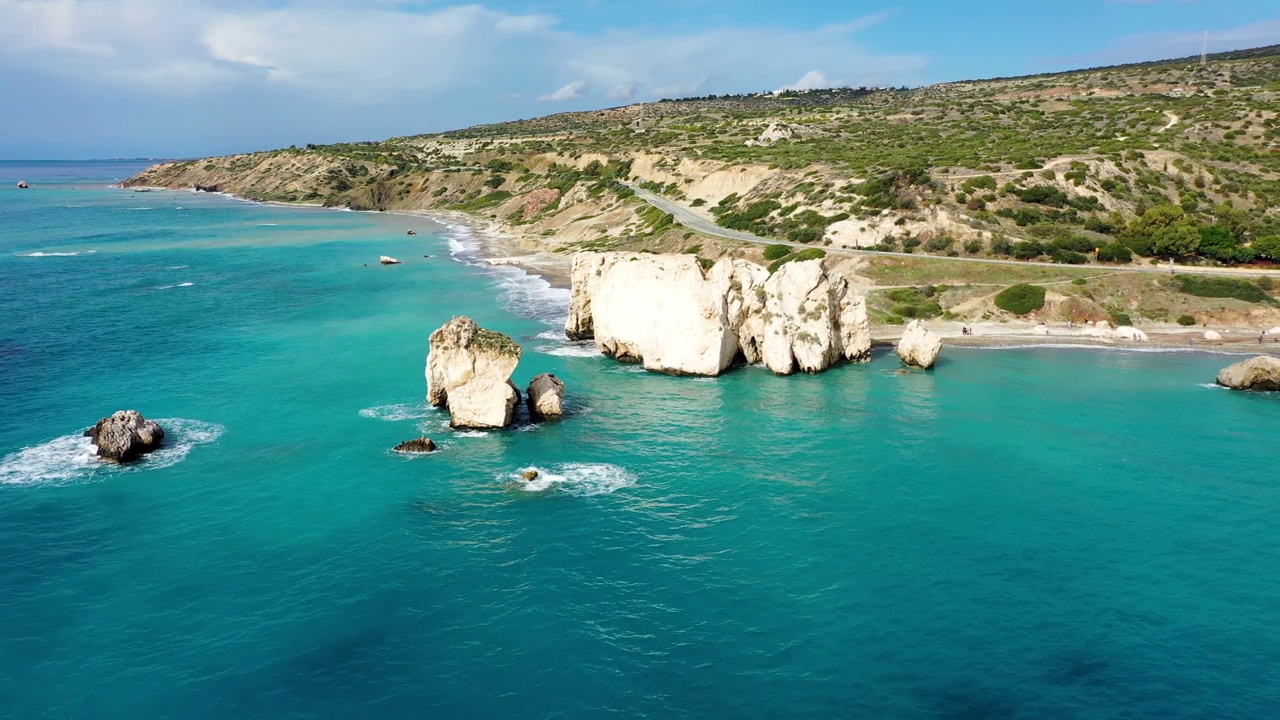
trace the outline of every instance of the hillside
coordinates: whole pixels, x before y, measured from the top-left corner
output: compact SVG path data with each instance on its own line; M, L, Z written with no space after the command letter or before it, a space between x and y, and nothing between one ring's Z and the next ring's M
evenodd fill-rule
M760 256L760 248L692 232L638 199L623 182L636 183L723 227L836 252L855 249L937 256L1033 260L1064 265L1052 278L1065 282L1063 318L1135 315L1134 319L1263 322L1276 315L1273 305L1242 286L1201 297L1167 281L1152 291L1146 281L1102 269L1171 260L1190 265L1268 268L1280 260L1280 46L1214 55L1205 66L1196 58L1025 77L951 83L916 89L846 89L664 101L366 143L314 146L158 165L125 183L132 186L209 187L256 199L380 210L455 209L496 223L531 247L563 254L586 249L638 249ZM913 312L948 312L965 318L998 316L977 276L995 286L1044 269L1008 267L999 279L970 265L862 255L846 261L871 286L909 282L947 285L940 300L907 305L887 298L878 303L880 321L899 322ZM1097 288L1068 283L1082 273Z

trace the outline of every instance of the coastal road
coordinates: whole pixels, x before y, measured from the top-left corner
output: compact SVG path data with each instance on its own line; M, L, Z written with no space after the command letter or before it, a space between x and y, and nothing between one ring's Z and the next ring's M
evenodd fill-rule
M829 247L821 247L828 253L870 257L894 257L917 260L955 262L1026 267L1040 267L1061 270L1077 269L1081 270L1105 268L1108 272L1118 272L1156 274L1194 274L1242 277L1280 276L1280 270L1254 270L1230 268L1205 268L1192 266L1163 264L1158 266L1145 265L1121 266L1099 265L1068 265L1047 262L1008 260L989 258L953 257L897 252L888 252ZM766 238L743 232L721 227L681 205L629 182L622 182L643 201L672 215L676 221L692 230L708 235L748 243L764 245L783 245L803 249L811 248L816 246L783 240Z

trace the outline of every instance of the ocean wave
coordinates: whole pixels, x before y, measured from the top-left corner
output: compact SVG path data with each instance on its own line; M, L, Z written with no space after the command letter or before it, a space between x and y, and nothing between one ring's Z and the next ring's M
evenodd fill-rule
M190 267L187 265L180 265L178 266L170 266L166 269L174 270L187 269Z
M172 285L160 286L155 289L160 290L164 290L176 288L181 288L190 287L194 286L194 283L188 282Z
M80 434L62 436L42 444L25 448L0 459L0 485L13 484L17 485L85 481L116 473L133 472L170 467L182 461L196 446L216 442L226 429L221 425L196 420L168 418L156 420L167 433L162 447L137 461L123 466L101 462L96 458L95 449L90 439Z
M509 484L513 483L526 492L544 492L554 489L571 495L584 497L610 494L621 489L634 486L637 478L624 468L615 465L595 463L566 463L549 468L529 467L499 476L499 480ZM538 472L538 477L531 481L524 480L523 473L531 470Z
M481 430L459 430L453 432L453 437L464 438L483 438L489 436L489 432ZM448 422L444 423L446 429L451 429Z
M45 252L39 251L27 253L19 253L17 256L38 258L41 257L72 257L93 254L97 251L89 250L91 251L79 252Z
M155 209L151 207L131 207L126 210L133 211L149 211Z
M377 406L363 409L359 411L359 415L366 418L394 422L427 418L431 411L424 403L403 403Z
M602 357L601 353L593 341L586 342L568 343L561 345L541 345L534 348L537 352L548 355L560 357L579 357L583 358Z
M277 227L281 224L277 223L259 223L260 228L261 227Z

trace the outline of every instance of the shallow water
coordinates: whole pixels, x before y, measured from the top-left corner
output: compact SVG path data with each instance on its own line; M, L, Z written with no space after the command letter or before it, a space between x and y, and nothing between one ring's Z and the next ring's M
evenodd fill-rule
M780 378L748 368L711 381L660 377L590 355L555 332L566 296L512 268L487 268L469 257L466 232L407 217L259 206L210 195L124 192L103 187L133 169L118 165L0 167L0 390L11 420L0 428L0 717L641 717L1268 718L1280 715L1280 488L1275 472L1280 400L1205 386L1230 358L1205 354L1103 352L1065 349L947 350L936 372L897 375L891 357L813 377ZM571 415L562 422L492 433L450 433L444 414L423 404L426 335L457 313L514 336L525 348L516 383L548 370L568 383ZM128 471L96 468L75 435L107 412L134 407L174 428L172 448ZM444 449L433 457L400 457L389 448L425 431ZM20 173L36 188L13 192L7 177ZM543 475L532 487L518 476L527 467ZM379 268L381 253L407 262Z

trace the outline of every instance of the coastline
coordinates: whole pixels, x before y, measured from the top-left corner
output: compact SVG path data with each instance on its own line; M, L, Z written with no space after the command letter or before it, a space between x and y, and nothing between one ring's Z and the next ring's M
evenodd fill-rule
M975 349L1063 348L1132 351L1162 351L1203 352L1232 355L1280 355L1280 343L1269 337L1260 345L1254 330L1224 329L1222 340L1204 340L1202 328L1193 330L1179 326L1140 328L1150 337L1148 342L1105 340L1085 335L1073 328L1050 326L1048 335L1033 333L1037 323L1017 320L1001 323L966 323L958 321L925 321L925 326L940 336L945 346ZM500 223L475 217L460 211L424 209L420 210L354 211L349 208L327 208L320 204L261 201L227 192L212 193L241 201L280 207L326 209L354 212L370 212L425 220L446 227L464 228L475 244L472 249L477 260L491 267L513 267L547 282L550 288L563 291L571 288L571 257L539 248L532 238L515 234ZM894 325L872 325L873 347L895 346L904 328ZM974 329L975 335L965 335L961 330L966 324ZM156 191L183 192L171 188L155 187Z

